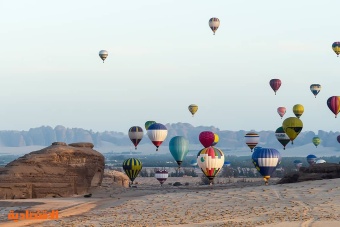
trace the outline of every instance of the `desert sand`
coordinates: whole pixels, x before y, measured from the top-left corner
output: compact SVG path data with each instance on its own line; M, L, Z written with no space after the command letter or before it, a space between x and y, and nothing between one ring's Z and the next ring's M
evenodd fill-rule
M240 179L228 179L218 178L218 181L224 183L212 185L198 185L194 183L200 182L200 178L169 178L161 187L156 179L138 177L135 181L139 183L136 187L128 188L116 187L106 184L94 190L92 198L85 198L79 195L71 198L58 198L11 200L0 200L0 226L10 227L15 226L181 226L185 227L198 226L271 226L277 227L292 226L302 226L325 227L340 226L340 179L332 179L279 185L275 183L276 179L271 179L269 187L264 185L262 179L252 179L244 182ZM7 215L10 210L59 210L59 220L29 220L9 221ZM168 184L178 181L182 182L182 186L175 187ZM190 185L184 185L187 181Z

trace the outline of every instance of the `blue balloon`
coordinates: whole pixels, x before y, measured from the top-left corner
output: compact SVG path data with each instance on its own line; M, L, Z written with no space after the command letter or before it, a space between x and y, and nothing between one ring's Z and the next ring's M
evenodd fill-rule
M225 161L224 164L224 166L229 167L231 164L231 162L227 161Z
M189 142L185 137L181 136L176 136L172 138L169 143L169 148L170 152L178 164L178 166L180 166L183 160L189 151ZM152 126L153 125L149 126L152 127Z
M279 152L275 149L271 148L267 148L257 147L259 148L255 149L252 155L252 160L255 167L260 173L264 178L264 179L267 185L268 184L268 180L273 172L274 172L281 161L281 156Z
M306 157L307 159L307 161L310 165L315 164L317 157L315 155L311 154Z
M150 125L148 129L149 130L167 130L167 129L163 124L159 123L155 123L151 125Z

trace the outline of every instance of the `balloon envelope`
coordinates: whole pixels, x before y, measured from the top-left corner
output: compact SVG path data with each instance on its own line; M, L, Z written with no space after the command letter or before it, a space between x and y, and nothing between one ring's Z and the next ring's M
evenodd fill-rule
M285 119L282 124L282 127L284 131L288 136L292 142L293 145L293 140L298 136L301 131L303 127L303 123L302 122L299 118L295 117L290 117L286 119Z
M332 48L334 52L335 52L337 56L340 54L340 42L335 42L332 44Z
M279 107L278 106L277 111L281 118L282 120L282 118L286 112L286 108L284 107Z
M258 144L259 140L260 139L258 134L256 132L252 131L248 133L245 136L245 141L248 146L251 150L252 152L253 150L253 148Z
M298 160L294 160L294 162L292 162L296 165L295 166L297 169L301 167L303 163L301 162L303 161Z
M189 150L189 143L187 139L185 137L181 136L176 136L172 138L169 143L169 148L170 152L179 166L180 166L183 160L187 154Z
M335 118L336 118L338 113L339 113L340 109L340 96L333 96L329 98L328 97L327 104L328 108L335 114Z
M193 167L197 166L197 159L193 159L192 161L191 159L190 165Z
M153 121L146 121L145 124L145 129L148 130L149 126L157 122Z
M103 60L103 64L108 55L108 52L105 50L101 50L99 53L100 58Z
M293 106L293 112L297 118L301 118L300 117L303 113L304 111L304 109L303 105L299 104L297 104Z
M205 175L210 181L211 183L214 178L220 171L223 166L225 159L224 161L224 156L223 151L219 149L214 147L206 147L208 148L204 148L198 152L197 157L197 162L202 171Z
M282 144L284 149L285 149L286 145L289 143L290 139L286 133L284 131L282 127L280 127L276 129L275 134L276 137L278 141Z
M155 178L159 181L161 185L167 180L168 176L168 171L166 170L157 170L155 173Z
M274 90L276 96L276 93L280 87L281 85L281 80L279 79L271 79L269 83L272 89Z
M316 97L321 90L321 85L319 84L312 84L311 86L310 84L310 89L313 94L314 94L315 98L316 98Z
M340 135L338 135L337 138L338 143L340 143Z
M317 158L315 155L311 154L306 157L307 161L310 165L315 164L315 162Z
M275 149L271 148L264 148L260 147L262 148L256 148L253 153L252 156L252 160L255 167L265 179L266 183L279 164L280 164L281 160L281 156L279 152Z
M197 111L198 110L198 106L195 104L191 104L191 106L190 104L188 108L189 110L192 115L193 117L194 115Z
M138 175L142 168L142 163L139 159L133 158L129 158L123 162L123 169L128 177L129 177L132 182L133 184L133 182Z
M219 137L215 132L214 135L214 141L211 146L215 146L219 141Z
M320 159L315 162L317 164L326 163L326 161L322 159Z
M209 22L209 26L213 32L214 36L215 34L215 33L219 27L220 23L220 20L217 18L214 17L210 19Z
M199 140L201 143L205 148L211 146L215 139L215 136L213 132L209 131L202 131L199 135Z
M150 125L147 131L147 134L149 138L152 142L157 148L156 151L158 151L158 148L166 138L168 132L166 127L162 124L158 123L153 123L155 124Z
M312 141L313 143L316 147L321 143L321 139L320 138L316 136L317 137L313 137Z
M129 129L128 134L128 135L133 144L134 144L135 148L136 150L137 148L137 146L142 139L144 135L143 129L141 127L137 126L133 126Z
M231 162L229 161L225 161L224 164L224 166L229 167L231 166Z

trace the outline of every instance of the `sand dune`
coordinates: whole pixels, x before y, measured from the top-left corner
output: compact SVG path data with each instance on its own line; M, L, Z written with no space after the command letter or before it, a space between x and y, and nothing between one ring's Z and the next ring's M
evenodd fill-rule
M316 227L327 226L340 226L340 179L313 181L292 184L276 185L273 180L271 185L265 187L260 179L254 182L238 182L205 186L194 185L194 178L190 185L175 187L166 184L162 187L150 178L136 178L140 183L137 188L113 188L104 186L94 191L92 199L80 197L29 200L21 201L11 200L12 204L18 203L16 209L60 209L59 220L42 222L22 220L15 222L7 220L7 212L14 207L0 208L2 226L181 226L185 227L194 226L274 226L278 227L289 226L312 226ZM173 179L184 183L190 180L183 178L179 179ZM36 202L41 204L31 204Z

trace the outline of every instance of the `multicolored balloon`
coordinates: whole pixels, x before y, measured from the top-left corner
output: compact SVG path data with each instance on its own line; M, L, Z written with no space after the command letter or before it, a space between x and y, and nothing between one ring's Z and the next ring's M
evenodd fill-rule
M162 124L158 123L153 123L155 124L150 125L147 131L147 134L149 138L156 147L157 148L156 151L158 151L159 146L160 146L165 139L166 139L167 135L168 132L166 127Z
M99 53L100 58L103 60L103 64L108 55L108 52L105 50L101 50Z
M280 127L276 129L275 134L276 137L279 142L283 145L283 146L284 151L286 146L290 141L290 139L283 129L284 128Z
M329 109L335 114L335 118L337 118L337 115L340 111L340 96L333 96L329 98L328 97L327 104Z
M162 186L165 181L167 180L168 176L168 171L166 170L157 170L155 173L155 178L160 182L161 186Z
M294 163L296 168L299 170L299 168L303 165L302 161L298 160L294 160L294 162L292 163Z
M303 105L299 104L297 104L293 106L293 112L297 118L300 118L304 111L304 109Z
M129 129L128 134L128 135L130 139L134 145L135 147L135 151L137 148L137 146L142 139L144 135L143 129L141 127L137 126L133 126Z
M284 107L279 107L278 106L277 111L281 118L282 120L282 118L286 112L286 108Z
M178 167L180 167L189 150L189 142L185 137L181 136L176 136L172 138L169 143L169 148L170 152L174 158L178 165Z
M315 155L311 154L306 157L308 163L311 165L315 164L315 162L317 158Z
M281 85L281 80L279 79L271 79L269 83L272 89L274 90L276 96L276 93L280 87Z
M219 141L219 137L215 132L214 135L214 141L211 146L215 146Z
M260 173L263 177L266 185L268 185L268 181L270 178L272 174L280 163L281 161L281 156L279 152L275 149L271 148L266 148L259 147L255 148L253 153L252 156L252 160L255 167Z
M157 122L154 121L146 121L145 124L145 129L148 130L149 126L150 126L155 123Z
M123 162L123 169L128 177L129 177L133 185L133 182L138 175L142 168L142 163L139 159L133 158L129 158Z
M290 139L292 141L292 145L294 140L298 135L302 131L303 125L302 121L299 118L295 117L289 117L283 121L282 127L284 131Z
M310 89L313 94L314 94L315 98L316 98L316 97L321 90L321 85L319 84L312 84L311 86L310 84Z
M209 22L209 26L213 32L214 36L215 34L215 33L219 27L220 23L220 20L217 18L214 17L210 19Z
M260 139L258 134L256 132L252 131L248 133L245 136L245 141L248 146L251 150L251 152L253 152L253 148L257 145Z
M198 106L195 104L192 104L188 106L188 108L190 112L192 114L192 118L197 111L198 109Z
M199 140L201 143L205 148L211 146L213 143L215 139L215 136L213 132L209 131L202 131L199 135Z
M225 158L223 153L220 149L213 147L206 147L208 148L204 148L198 152L197 157L197 162L202 171L209 180L211 185L212 184L214 177L219 173L222 168L224 164L224 158Z
M340 52L340 42L335 42L332 44L332 48L335 53L336 53L337 57L339 56Z
M320 138L316 136L317 137L313 137L312 141L313 143L316 147L321 143L321 139Z

